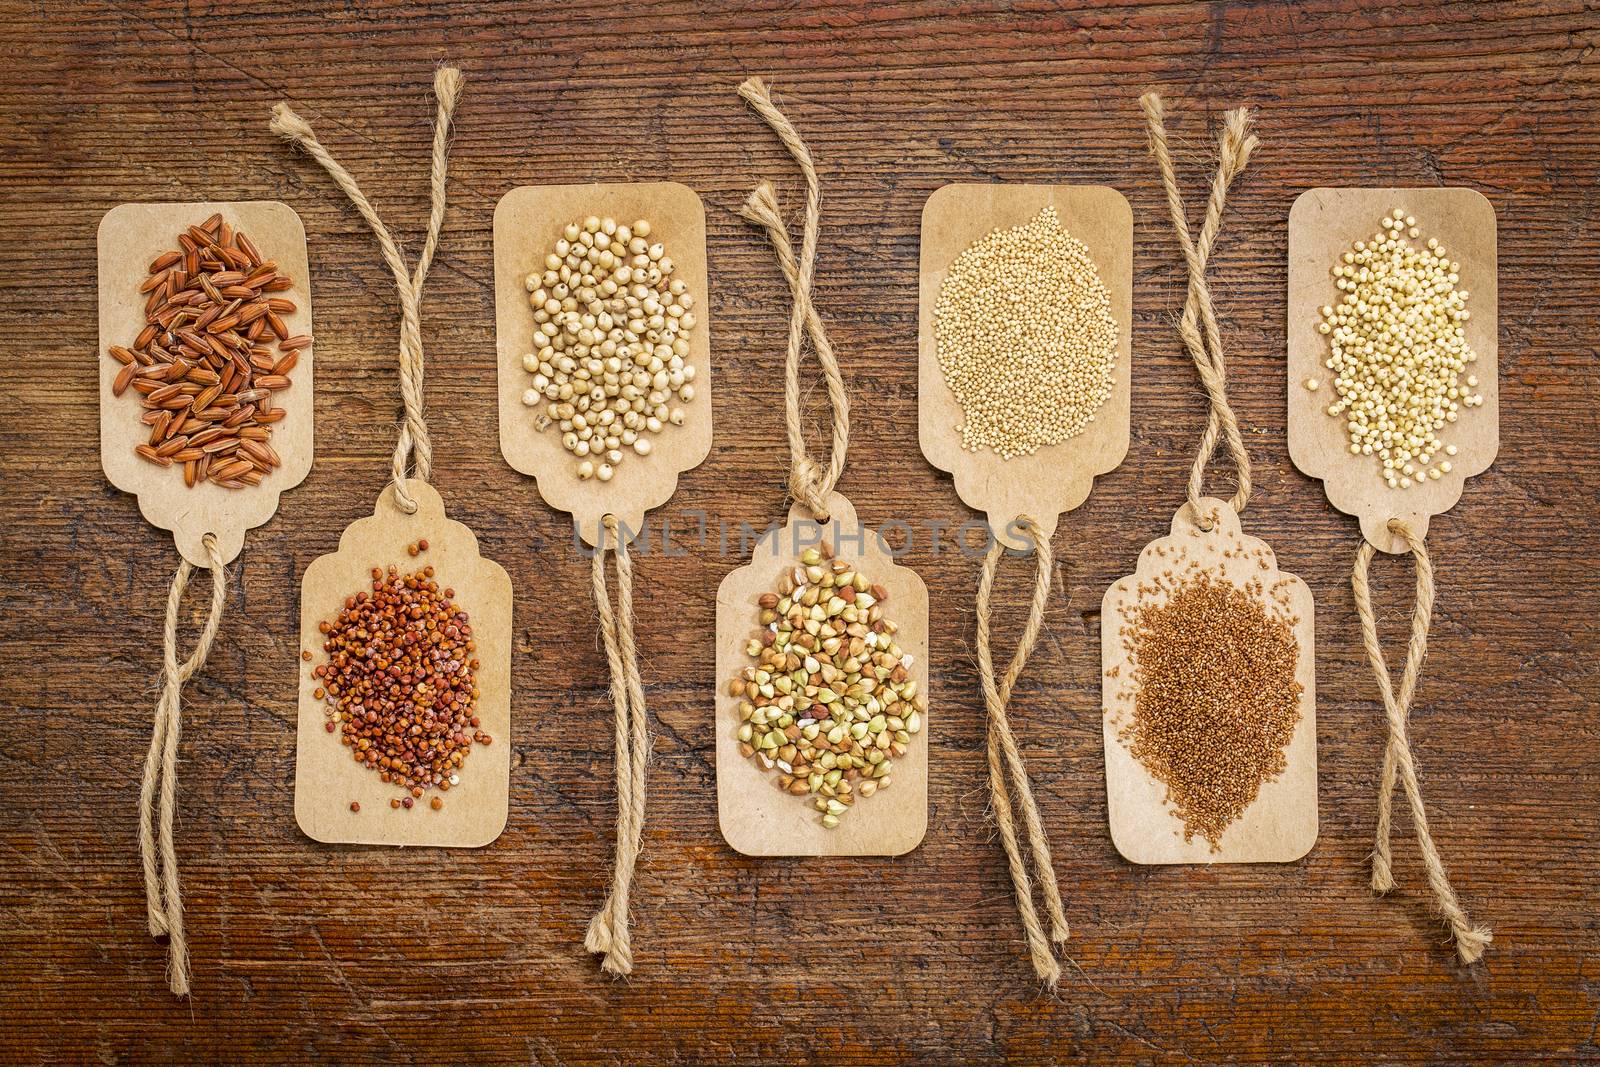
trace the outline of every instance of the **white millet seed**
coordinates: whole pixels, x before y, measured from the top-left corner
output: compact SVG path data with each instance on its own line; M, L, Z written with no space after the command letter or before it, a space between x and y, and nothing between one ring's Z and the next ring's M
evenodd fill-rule
M578 462L577 476L609 481L623 456L619 449L625 442L641 457L654 451L644 435L659 433L666 422L683 425L682 408L667 409L665 402L673 391L684 404L694 399L695 366L687 363L694 324L693 299L662 244L646 244L651 227L647 219L621 225L612 217L590 216L567 226L542 261L543 267L524 278L534 319L533 350L522 357L522 366L532 377L533 388L524 391L523 404L542 407L535 421L540 431L555 424L563 435L562 445L577 458L604 455L605 463Z
M1446 424L1456 422L1461 408L1481 406L1476 376L1461 374L1477 357L1465 339L1468 291L1457 287L1460 265L1445 258L1445 249L1432 236L1421 249L1410 242L1419 235L1414 219L1397 207L1381 222L1381 230L1369 240L1357 241L1332 269L1336 287L1344 294L1336 305L1323 307L1319 331L1329 337L1330 357L1325 361L1339 399L1327 408L1328 415L1343 418L1353 453L1377 457L1381 465L1380 474L1391 488L1407 488L1450 472L1450 462L1427 466L1436 454L1456 455L1455 445L1445 446L1437 434Z
M935 312L936 352L947 383L963 410L962 445L971 452L989 448L1005 459L1032 454L1042 446L1062 443L1086 429L1112 392L1119 334L1105 287L1085 246L1065 232L1053 207L1047 207L1022 227L994 230L965 249L951 265L940 291Z

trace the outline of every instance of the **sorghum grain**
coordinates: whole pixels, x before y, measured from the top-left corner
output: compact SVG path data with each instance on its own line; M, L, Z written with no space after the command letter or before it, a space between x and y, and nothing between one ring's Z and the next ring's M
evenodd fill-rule
M648 241L652 229L647 219L619 225L615 219L592 217L569 224L543 262L543 270L528 274L525 280L534 319L534 347L521 361L533 380L522 396L523 404L540 410L534 422L540 431L556 426L564 448L578 459L574 469L580 479L610 480L628 452L644 457L653 451L651 439L668 424L683 425L683 405L694 399L696 368L688 362L695 301L662 244Z

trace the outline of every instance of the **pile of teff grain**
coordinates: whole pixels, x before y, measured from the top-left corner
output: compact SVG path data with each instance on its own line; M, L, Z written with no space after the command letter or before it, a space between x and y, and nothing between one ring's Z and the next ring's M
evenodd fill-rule
M1198 568L1163 582L1164 594L1145 598L1127 614L1122 636L1133 664L1134 713L1120 733L1135 757L1167 788L1169 803L1183 823L1186 842L1199 833L1217 851L1224 831L1255 801L1261 786L1286 770L1285 749L1295 732L1303 688L1296 678L1299 651L1291 617L1267 600L1267 592L1257 580L1247 589Z
M130 387L141 395L142 421L150 430L148 440L133 448L140 457L161 467L181 466L186 486L207 482L232 490L255 485L282 462L270 444L271 425L283 419L284 410L273 405L272 393L290 387L290 373L312 338L291 335L283 317L297 310L292 301L270 295L291 289L294 283L241 232L217 214L178 236L179 248L157 256L138 292L148 294L143 328L130 347L112 346L108 354L123 365L112 383L113 394L120 396Z
M378 772L381 781L399 786L405 794L391 799L391 807L409 809L432 788L444 793L460 782L458 773L473 744L490 745L491 737L481 729L476 707L479 696L475 675L479 665L468 615L454 603L454 589L440 588L431 565L406 574L393 565L371 571L371 589L348 597L336 619L318 624L328 662L315 667L316 698L326 700L326 731L338 734L355 761ZM437 811L444 802L435 795L429 805ZM413 553L427 550L426 540L413 547Z
M897 625L884 614L888 591L843 559L833 558L826 544L805 549L798 564L781 574L777 590L759 597L760 636L750 640L744 652L754 661L729 682L729 693L738 699L740 751L766 771L777 771L779 788L795 796L812 796L823 826L832 829L856 802L892 785L893 760L905 755L926 714L926 702L910 672L914 659L896 643Z

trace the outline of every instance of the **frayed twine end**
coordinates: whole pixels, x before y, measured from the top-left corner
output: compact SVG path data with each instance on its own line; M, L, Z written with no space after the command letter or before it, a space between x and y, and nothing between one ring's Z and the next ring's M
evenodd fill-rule
M281 102L273 106L270 126L273 132L293 142L300 143L314 139L314 134L308 123L295 113L286 102Z
M434 92L440 103L447 109L453 109L461 95L464 79L461 71L456 67L443 66L436 71L434 83Z

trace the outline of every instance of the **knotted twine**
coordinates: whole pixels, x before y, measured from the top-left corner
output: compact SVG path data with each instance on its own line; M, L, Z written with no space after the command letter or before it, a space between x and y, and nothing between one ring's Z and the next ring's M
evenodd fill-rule
M169 592L164 631L164 687L156 709L151 740L144 767L140 795L139 843L145 884L148 927L153 938L168 937L168 980L171 991L181 997L190 993L188 945L184 928L180 881L174 841L174 824L177 756L181 730L182 686L204 666L219 628L226 592L226 575L216 536L209 533L203 536L212 583L211 607L193 653L180 665L177 656L177 631L180 606L195 567L182 559Z
M1472 925L1452 888L1429 829L1407 731L1409 713L1426 650L1435 590L1432 564L1422 539L1404 520L1391 519L1388 530L1402 539L1415 559L1417 578L1409 644L1397 695L1378 639L1369 588L1369 567L1375 551L1370 542L1362 541L1352 574L1352 586L1364 644L1382 699L1389 728L1380 781L1378 817L1371 880L1373 890L1381 895L1393 888L1390 848L1392 797L1398 774L1412 812L1412 821L1437 909L1449 925L1459 958L1468 965L1480 959L1493 936L1489 927Z
M1226 397L1226 369L1217 319L1205 271L1219 231L1225 200L1231 184L1246 166L1259 141L1249 130L1252 116L1246 107L1227 111L1218 141L1218 165L1210 192L1198 242L1193 239L1170 155L1164 123L1164 105L1159 93L1150 90L1139 99L1146 116L1150 149L1161 173L1170 214L1189 273L1188 295L1178 323L1179 333L1195 365L1209 402L1207 421L1189 477L1187 493L1192 519L1204 530L1212 529L1212 519L1200 510L1204 473L1220 440L1224 442L1237 470L1238 487L1229 504L1236 513L1243 512L1251 494L1250 462L1238 422Z
M615 720L615 751L618 803L616 852L611 889L589 924L584 946L591 952L602 955L602 969L614 975L629 975L633 966L629 920L630 889L641 842L645 812L646 770L650 748L645 697L639 669L634 628L631 559L616 516L605 515L600 540L593 555L592 586L610 673ZM612 608L605 577L605 559L608 538L611 542L617 575L617 609Z
M1359 550L1351 579L1365 647L1377 681L1386 712L1389 733L1380 780L1379 811L1373 860L1372 887L1380 895L1393 887L1390 853L1392 798L1398 774L1412 810L1414 827L1437 908L1449 924L1460 958L1468 964L1477 961L1492 938L1489 928L1472 925L1454 892L1429 831L1405 725L1425 653L1434 595L1433 569L1422 541L1404 520L1390 520L1389 530L1403 539L1417 562L1417 585L1408 653L1397 695L1377 638L1367 574L1375 548L1365 541ZM1225 394L1225 372L1215 316L1203 271L1219 226L1223 203L1231 181L1243 169L1258 141L1249 132L1248 110L1228 111L1219 141L1219 163L1198 245L1191 241L1167 146L1161 98L1153 91L1140 98L1148 119L1151 150L1161 170L1172 217L1190 272L1189 295L1179 327L1210 400L1210 414L1187 490L1194 519L1208 529L1209 519L1198 512L1202 474L1221 434L1239 471L1239 488L1231 503L1235 511L1242 511L1250 493L1249 460ZM1194 320L1197 311L1204 324L1204 339Z
M849 405L836 357L810 296L820 221L820 185L811 155L795 128L772 102L767 87L759 77L752 77L739 86L739 95L776 134L803 172L807 193L798 261L772 185L764 180L754 188L740 211L743 218L764 228L789 287L793 301L785 364L785 420L791 459L788 485L791 496L808 508L819 522L828 520L827 496L832 492L844 468L849 438ZM805 441L799 375L803 342L808 335L825 379L832 416L830 458L825 468L811 457Z
M404 488L408 476L428 481L431 473L431 443L423 412L424 358L419 317L423 287L437 247L445 213L447 162L451 119L462 90L462 74L455 68L441 67L433 80L437 109L431 160L431 208L425 242L412 271L408 273L403 253L354 179L318 141L311 127L284 102L274 105L271 129L308 153L335 181L369 225L395 280L400 301L399 374L404 413L393 458L392 471L395 500L406 514L415 514L417 505Z
M1007 706L1015 684L1039 636L1052 579L1053 553L1049 542L1033 518L1023 515L1012 525L1030 538L1036 558L1036 578L1028 615L1019 642L1004 676L997 683L991 649L991 594L999 560L1005 549L999 538L993 538L981 574L976 603L976 643L982 688L987 711L987 750L992 812L1006 852L1017 905L1035 971L1053 992L1059 983L1061 970L1049 943L1067 941L1069 929L1052 863L1048 842L1022 757L1007 718ZM1051 927L1048 940L1032 898L1032 884L1018 844L1011 791L1006 780L1008 770L1015 790Z

